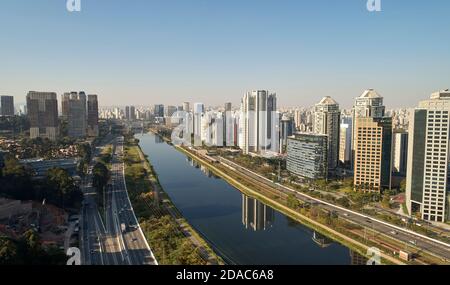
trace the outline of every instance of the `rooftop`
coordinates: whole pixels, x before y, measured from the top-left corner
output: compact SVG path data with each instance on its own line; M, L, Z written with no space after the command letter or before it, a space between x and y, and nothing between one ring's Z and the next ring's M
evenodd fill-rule
M361 96L358 98L383 98L373 89L367 89L369 90L365 90Z
M430 98L433 99L443 99L447 100L450 99L450 93L449 89L445 89L447 90L438 91L434 93L432 93Z
M323 98L322 99L319 103L319 104L323 104L330 105L338 104L334 99L329 96L327 96Z

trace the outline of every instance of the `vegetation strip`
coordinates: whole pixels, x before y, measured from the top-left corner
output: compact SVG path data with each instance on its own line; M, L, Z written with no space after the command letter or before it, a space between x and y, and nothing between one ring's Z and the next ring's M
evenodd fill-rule
M125 149L125 172L127 187L129 190L129 195L143 231L157 259L160 264L198 265L211 264L223 264L222 259L216 255L209 246L181 215L171 201L167 194L163 190L151 165L142 152L136 140L128 135L126 142ZM147 191L152 188L154 191Z

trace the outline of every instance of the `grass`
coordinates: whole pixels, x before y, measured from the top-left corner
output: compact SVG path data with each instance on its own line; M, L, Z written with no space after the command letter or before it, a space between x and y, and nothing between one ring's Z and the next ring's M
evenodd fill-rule
M208 256L216 260L218 264L223 264L222 259L215 254L208 244L181 215L172 202L166 193L162 191L158 178L149 162L142 153L141 149L134 143L128 143L125 147L125 174L127 186L134 210L142 225L146 237L160 264L182 264L197 265L206 264L209 262L197 246L188 238L184 234L181 229L181 225L192 236L196 238L203 250L207 252ZM159 188L158 196L158 200L155 196L156 192L154 188ZM157 200L162 201L157 204Z

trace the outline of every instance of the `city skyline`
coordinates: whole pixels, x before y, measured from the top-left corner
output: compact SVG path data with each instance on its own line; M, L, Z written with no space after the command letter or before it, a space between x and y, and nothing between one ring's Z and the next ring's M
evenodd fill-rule
M410 107L433 91L445 89L450 85L450 80L444 75L450 73L448 18L445 13L450 6L446 1L427 6L421 1L383 1L383 12L368 13L364 0L347 2L325 1L288 1L282 6L270 1L246 1L242 3L210 3L199 1L165 3L160 1L136 1L134 5L127 5L122 1L108 1L108 4L84 0L82 13L68 13L63 4L57 6L52 0L29 4L22 1L5 1L0 12L1 30L11 35L3 46L0 58L8 68L0 71L1 94L24 98L29 90L51 91L60 94L80 85L96 94L103 94L108 105L147 104L161 103L167 105L185 101L198 101L210 105L220 105L224 96L236 106L246 90L268 89L276 91L281 99L278 106L313 106L320 97L331 96L344 108L350 108L363 89L374 88L384 97L386 105L394 108L402 106L407 102Z

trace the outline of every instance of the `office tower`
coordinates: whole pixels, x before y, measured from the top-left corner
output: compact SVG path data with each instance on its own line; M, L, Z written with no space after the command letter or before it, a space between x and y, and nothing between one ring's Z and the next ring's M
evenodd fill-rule
M341 119L340 132L340 137L339 156L339 160L343 165L350 163L352 151L352 118L350 117L345 117Z
M258 91L252 91L245 94L241 101L240 129L240 146L244 153L244 154L253 153L272 152L279 153L279 116L276 111L276 94L269 94L269 91L260 90Z
M383 98L373 89L369 89L364 91L360 97L356 98L355 103L352 110L352 116L353 116L352 120L353 124L352 139L352 160L351 158L352 168L353 168L355 147L354 144L355 138L356 122L356 118L362 118L366 117L375 118L381 118L385 116L385 107L383 104Z
M68 104L68 133L69 137L78 138L82 138L86 136L87 126L87 103L86 96L85 92L81 92L77 93L76 92L72 92L69 99Z
M42 92L30 91L27 95L27 111L28 117L30 121L30 138L35 138L39 137L43 138L47 138L51 140L56 140L59 134L58 121L58 108L57 97L56 93L50 92Z
M160 104L156 104L155 106L154 104L154 116L160 118L164 117L164 105Z
M319 134L327 135L328 139L328 171L332 171L336 169L339 157L339 150L340 122L340 115L339 104L335 100L328 96L322 99L319 103L315 105L314 116L314 133Z
M328 164L327 160L328 156L327 152L328 143L328 139L326 135L316 134L297 133L288 139L287 150L287 170L292 173L306 179L326 179L328 175Z
M294 118L295 126L295 130L300 130L302 123L302 110L296 109L294 112Z
M183 111L188 112L190 112L190 103L188 102L184 102L183 105Z
M194 144L196 146L200 146L202 141L202 117L205 111L204 105L201 103L194 103L193 118L193 124Z
M88 95L87 110L88 113L87 118L87 124L88 128L87 132L88 136L93 137L97 137L99 134L99 128L98 121L99 117L98 106L98 99L97 95Z
M280 145L281 149L280 152L284 153L286 152L287 144L288 137L292 136L294 132L295 127L293 118L291 117L287 114L283 114L281 119L280 128L280 138L281 142Z
M224 110L222 118L223 118L223 140L224 146L233 146L232 142L233 138L232 134L234 130L234 126L232 124L233 120L232 119L232 103L228 103L230 102L224 104Z
M393 139L392 146L393 144L392 152L393 150L392 168L393 172L397 173L401 175L406 175L407 162L408 142L408 133L405 131L395 131L393 134Z
M15 112L14 111L14 97L12 96L8 96L2 95L1 98L1 104L0 115L3 116L14 116Z
M130 106L126 106L125 109L125 119L128 121L132 120L131 119L130 110Z
M449 121L450 105L450 92L448 89L443 91L437 92L432 94L429 100L421 101L418 106L411 114L409 130L409 140L407 170L407 187L406 191L407 207L411 215L419 211L422 215L422 219L435 222L444 222L450 220L449 181L449 135L450 125Z
M391 188L391 158L392 136L392 119L388 117L379 118L361 117L357 117L356 120L354 147L355 151L354 166L354 186L355 190L362 191L381 192L382 190Z
M64 93L61 97L61 112L62 118L65 122L66 121L68 120L69 112L69 103L71 95L72 94L77 94L77 92L66 92L68 93Z
M167 117L170 117L177 111L177 107L173 106L167 106Z
M256 199L249 197L242 193L242 222L246 229L251 229L255 231L263 231L269 229L273 225L275 214L273 209L266 205Z
M114 110L114 118L117 119L121 119L123 114L121 110L122 109L120 109L117 107L115 107ZM129 110L128 113L129 115Z
M135 121L136 119L136 111L135 106L130 106L130 111L129 118L131 121Z
M223 119L221 113L207 112L202 115L202 141L208 146L214 146L223 147Z
M228 102L226 103L225 103L224 107L224 111L227 112L227 111L230 112L232 111L232 103Z
M18 111L19 115L22 115L20 116L25 115L27 114L27 108L26 104L21 104L19 107L19 113Z

